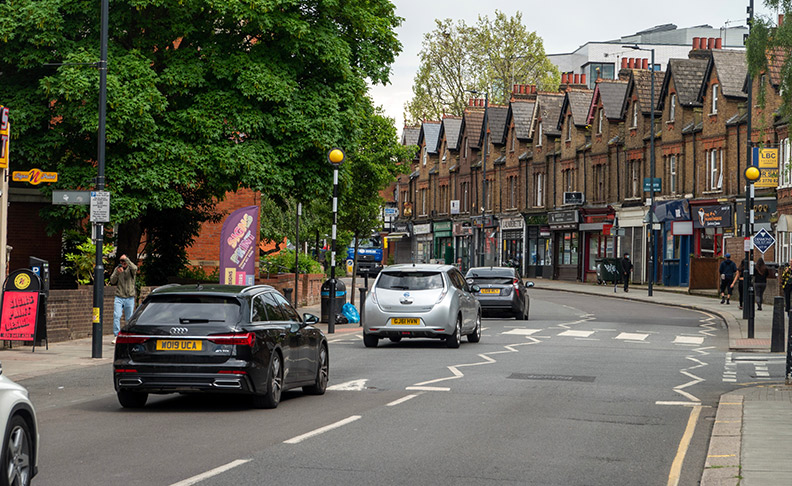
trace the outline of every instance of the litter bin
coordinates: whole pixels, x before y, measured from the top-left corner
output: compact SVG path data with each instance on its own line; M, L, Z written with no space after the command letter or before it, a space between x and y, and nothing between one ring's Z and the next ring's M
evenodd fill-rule
M603 258L601 259L596 259L595 261L597 268L598 284L607 283L616 284L621 283L622 279L621 270L621 263L619 259L615 258Z
M329 279L323 283L321 289L321 321L326 323L329 321L330 289L332 279ZM346 288L344 283L340 280L336 279L336 295L333 303L334 309L334 313L337 315L341 314L343 305L346 303Z

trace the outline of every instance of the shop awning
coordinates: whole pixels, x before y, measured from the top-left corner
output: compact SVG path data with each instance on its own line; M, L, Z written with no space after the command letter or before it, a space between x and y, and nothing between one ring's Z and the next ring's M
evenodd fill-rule
M784 214L779 214L776 229L779 232L792 232L792 215Z

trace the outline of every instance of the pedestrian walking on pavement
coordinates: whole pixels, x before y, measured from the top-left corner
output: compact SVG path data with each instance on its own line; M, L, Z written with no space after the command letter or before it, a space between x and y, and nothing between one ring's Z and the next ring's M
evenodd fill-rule
M757 310L762 310L763 298L767 285L767 279L770 273L770 269L766 265L763 258L759 258L756 265L754 275L754 287L756 292Z
M120 264L113 270L110 280L110 284L116 286L114 301L114 310L113 331L114 335L113 344L120 331L120 322L122 311L127 322L131 317L134 309L135 297L135 279L137 270L137 266L129 260L125 254L120 257Z
M733 281L738 269L735 264L731 259L731 255L726 252L724 261L722 261L719 267L719 274L721 279L720 288L721 304L728 304L733 290Z
M624 253L623 259L621 261L622 276L624 288L624 292L629 292L628 288L630 280L631 272L633 268L633 265L630 259L629 253Z
M739 309L743 309L743 285L744 277L748 270L748 264L746 259L743 259L738 267L737 272L732 283L732 287L738 286L739 300Z
M788 314L790 311L790 298L792 295L792 257L789 263L783 272L781 278L781 288L783 289L785 300L785 310Z

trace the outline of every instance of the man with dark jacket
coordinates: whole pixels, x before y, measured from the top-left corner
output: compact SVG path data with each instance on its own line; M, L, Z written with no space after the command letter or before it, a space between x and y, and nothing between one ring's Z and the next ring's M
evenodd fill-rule
M624 257L621 261L622 276L624 287L624 292L629 292L628 288L630 279L631 272L633 268L633 265L629 257L629 253L624 253Z
M134 308L134 302L136 293L135 280L137 270L137 266L129 260L125 254L120 257L120 265L114 269L110 279L110 284L116 286L114 301L114 313L113 332L116 337L120 331L120 319L123 312L127 321L131 318ZM115 336L112 342L115 343Z
M721 263L719 267L720 282L721 282L720 286L721 304L725 303L728 304L733 290L733 284L737 270L736 264L732 261L729 253L725 253L725 259Z

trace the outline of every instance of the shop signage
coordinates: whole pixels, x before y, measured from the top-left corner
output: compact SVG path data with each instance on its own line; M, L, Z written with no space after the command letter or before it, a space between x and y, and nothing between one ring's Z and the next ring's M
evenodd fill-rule
M460 212L460 201L458 200L451 200L450 203L450 214L459 214Z
M9 108L0 105L0 168L7 169L9 161L9 146L10 144L9 139L10 135L9 112Z
M469 236L473 234L473 228L467 223L453 223L453 234L456 236Z
M521 217L517 217L519 218L502 219L500 225L502 230L511 230L522 229L524 226L524 219Z
M16 171L12 172L12 182L27 182L34 185L37 185L43 182L49 183L58 181L58 172L44 172L37 168L35 168L28 171Z
M563 192L563 205L583 205L585 201L584 193L580 192Z
M39 320L39 299L41 288L41 282L39 278L31 269L21 269L13 272L9 275L4 284L4 290L2 302L2 311L0 319L0 339L7 340L34 341L36 333L36 327Z
M693 234L693 221L673 221L672 224L672 233L674 236L689 235Z
M420 235L431 234L432 230L431 229L431 223L425 223L421 224L414 224L413 227L413 234L418 235Z
M773 188L777 187L779 170L778 161L778 148L765 148L753 147L753 165L760 169L760 178L753 185L758 188L764 188L768 187Z
M777 201L775 197L769 198L756 198L754 201L754 224L769 223L772 213L777 212ZM738 201L736 209L737 219L737 224L741 225L745 224L745 214L744 209L745 205L745 201Z
M661 192L661 178L651 178L645 177L643 180L643 192Z
M731 227L733 219L731 205L715 205L713 206L702 206L697 209L693 208L693 227L698 229L705 228L716 228Z
M413 213L412 204L413 203L408 202L404 202L403 204L403 208L402 213L405 218L407 218L411 217Z
M404 233L410 234L409 233L409 227L408 223L404 222L396 222L398 223L393 223L393 232Z
M452 229L452 224L449 220L444 222L435 222L434 225L434 230L435 232L444 231L451 231Z
M489 227L493 227L497 226L497 222L492 215L488 215L484 216L475 216L471 218L474 227L480 228Z
M551 227L559 229L569 229L577 227L578 219L578 214L577 210L572 210L570 211L560 211L548 213L548 221Z
M383 213L385 217L398 217L399 211L397 207L386 207L383 209Z
M775 240L773 236L763 228L753 237L753 243L756 248L763 254L772 246L775 244Z

